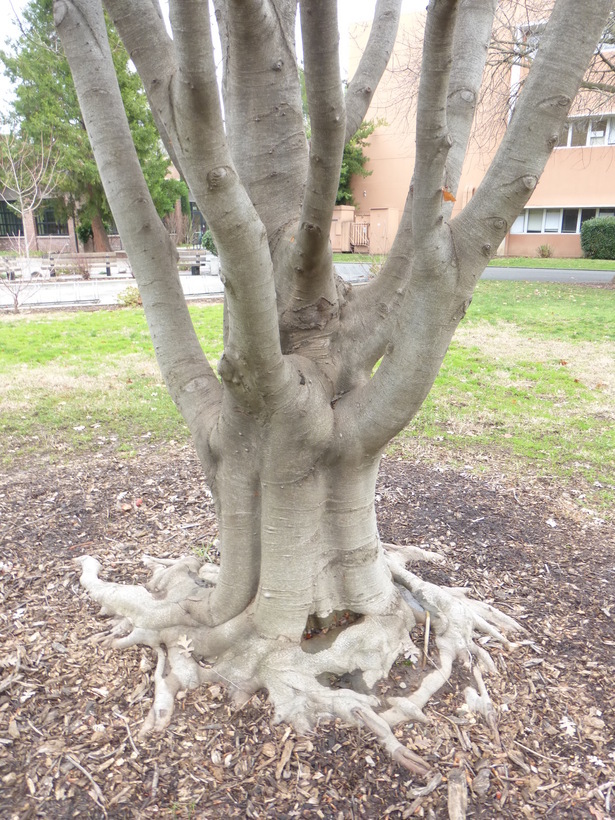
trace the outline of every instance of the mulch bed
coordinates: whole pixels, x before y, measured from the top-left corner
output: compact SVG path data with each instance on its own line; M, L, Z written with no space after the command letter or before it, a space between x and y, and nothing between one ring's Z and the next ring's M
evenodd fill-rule
M452 769L465 768L469 790L468 818L607 818L615 815L615 525L583 511L555 484L528 479L478 478L469 470L421 464L391 456L383 460L377 496L382 540L427 546L447 556L446 566L420 565L417 571L433 582L470 587L473 595L493 603L522 622L527 630L515 652L490 647L501 676L486 678L499 719L499 738L481 718L460 710L470 672L459 666L450 682L426 708L429 724L400 729L405 743L433 765L432 773L421 780L390 762L369 733L335 723L302 738L285 725L273 726L265 695L253 697L243 709L233 707L222 685L188 694L179 702L169 731L137 741L138 729L150 706L153 653L142 648L108 652L89 639L103 627L96 608L79 586L74 556L90 553L102 560L106 578L142 583L147 577L141 554L175 556L208 545L216 534L215 514L191 448L146 446L130 461L109 450L53 465L33 459L0 483L0 639L0 817L5 818L136 818L169 817L217 818L447 818L447 778ZM380 688L382 692L409 691L422 671L400 661Z

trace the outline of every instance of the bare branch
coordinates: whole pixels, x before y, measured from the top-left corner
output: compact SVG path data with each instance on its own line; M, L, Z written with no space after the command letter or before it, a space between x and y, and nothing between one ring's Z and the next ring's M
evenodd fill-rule
M356 71L348 86L346 97L346 143L354 135L364 119L374 94L391 56L398 28L402 0L378 0L367 44Z
M345 135L345 109L340 72L338 47L339 41L336 4L325 0L301 0L301 25L304 53L306 90L312 129L307 183L305 189L300 228L296 238L300 269L303 276L311 276L322 270L323 258L329 247L329 228L338 187Z
M55 0L54 17L68 58L80 103L107 197L130 258L153 334L154 347L164 377L172 396L193 432L198 445L203 445L215 421L220 389L216 376L208 365L191 323L177 271L176 251L164 226L157 215L140 167L125 114L110 52L102 8L98 0Z
M219 251L227 304L228 334L224 355L219 366L219 372L240 403L248 402L253 409L278 391L286 377L279 336L274 275L266 231L241 181L234 165L223 125L209 18L204 16L201 0L172 0L171 17L178 70L172 85L172 105L174 120L182 123L181 133L177 133L178 151L186 179L213 232Z
M235 166L268 233L273 248L285 227L298 221L303 195L303 185L307 172L307 144L303 121L300 86L295 45L296 0L275 0L239 2L216 3L216 13L223 50L223 89L226 129Z
M60 155L51 137L47 146L41 136L40 146L18 139L12 133L0 135L0 196L8 207L23 218L26 213L36 211L45 200L49 198L57 187L57 166ZM33 238L27 235L27 221L24 221L24 233L25 253L29 259L30 245Z
M414 193L413 226L416 248L423 246L422 237L430 237L429 242L433 243L433 232L438 223L442 226L443 208L443 188L446 184L445 171L448 154L453 141L447 123L447 103L458 0L432 0L428 11L417 113L417 129L415 171L413 183Z
M453 61L450 78L447 111L447 121L453 141L447 160L446 184L452 192L456 194L464 160L468 145L489 47L496 8L496 0L461 0L459 8L454 40Z
M581 84L586 67L592 58L612 5L610 0L596 0L587 8L582 29L578 29L573 23L578 10L575 0L558 0L541 37L539 47L516 103L514 112L506 132L487 174L472 199L452 224L455 242L460 251L467 251L468 266L463 274L477 279L486 261L492 256L517 215L531 195L557 141L571 105ZM532 120L532 129L526 126ZM540 117L533 116L537 110Z
M172 42L167 32L160 13L159 5L148 0L105 0L105 6L144 84L154 119L166 149L176 168L181 172L181 165L175 149L175 135L167 130L167 123L172 121L170 110L170 84L176 70L175 57Z
M451 338L470 301L472 289L505 232L530 195L554 145L608 15L610 0L593 3L581 36L572 24L575 0L558 0L500 149L476 195L452 224L454 245L446 228L438 229L438 218L442 211L441 192L433 191L440 182L447 152L444 79L447 73L447 22L435 16L428 24L426 48L431 41L440 53L437 71L424 71L420 91L434 104L424 107L425 99L419 99L417 167L414 186L414 249L412 273L406 290L401 283L397 324L389 319L390 341L377 372L369 382L341 398L335 408L339 423L348 446L373 452L384 444L416 414L437 374ZM420 202L416 199L419 188L423 191ZM390 308L390 302L384 306L385 316ZM541 117L533 116L538 107ZM428 144L431 132L434 144Z

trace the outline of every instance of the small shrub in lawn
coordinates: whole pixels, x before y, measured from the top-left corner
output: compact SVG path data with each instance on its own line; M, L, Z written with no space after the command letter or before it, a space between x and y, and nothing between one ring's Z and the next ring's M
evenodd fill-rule
M118 293L117 298L118 304L119 304L125 307L138 307L142 306L142 300L138 288L130 286Z
M553 255L553 251L552 247L548 244L543 244L537 247L537 251L538 257L543 258L551 258Z
M581 229L581 245L584 256L589 258L600 259L607 259L611 260L615 259L615 217L607 216L587 220L583 223Z

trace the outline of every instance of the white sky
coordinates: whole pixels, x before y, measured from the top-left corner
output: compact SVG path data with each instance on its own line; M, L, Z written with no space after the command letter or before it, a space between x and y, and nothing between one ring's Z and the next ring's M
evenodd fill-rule
M376 0L338 0L339 24L341 34L340 57L343 67L346 63L347 57L347 38L346 34L351 23L368 20L372 18ZM28 0L0 0L0 40L3 46L8 38L12 40L18 36L19 32L15 24L15 18L26 4ZM11 85L0 71L0 112L5 111L8 102L11 98ZM426 8L427 0L403 0L402 7L402 12Z

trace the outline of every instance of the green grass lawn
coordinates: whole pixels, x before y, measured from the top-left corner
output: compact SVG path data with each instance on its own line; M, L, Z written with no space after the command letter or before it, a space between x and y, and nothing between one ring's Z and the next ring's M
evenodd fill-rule
M510 282L481 281L471 306L454 339L435 384L418 416L393 446L402 449L417 440L427 443L433 452L464 465L471 461L477 469L498 467L556 477L572 487L580 487L593 504L607 507L615 502L615 291L602 288ZM45 458L66 459L70 454L110 447L130 455L144 441L182 441L188 438L186 427L173 405L158 372L142 309L128 309L106 311L10 315L0 317L0 456L5 468L35 454ZM196 331L210 360L217 363L222 351L222 305L191 306Z
M493 267L516 267L558 269L612 271L615 275L615 260L599 260L583 258L549 258L527 257L496 257L487 264ZM335 263L350 263L381 264L385 257L366 254L337 253L333 255Z

